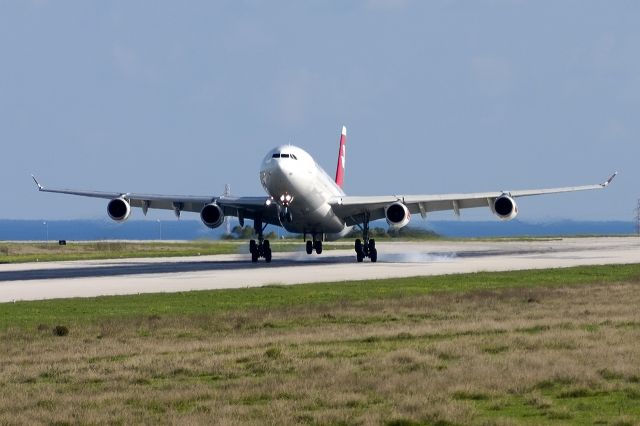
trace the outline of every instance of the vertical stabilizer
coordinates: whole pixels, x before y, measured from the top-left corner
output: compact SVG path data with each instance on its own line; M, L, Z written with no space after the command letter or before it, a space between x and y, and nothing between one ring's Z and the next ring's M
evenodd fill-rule
M346 138L347 132L345 127L343 125L340 139L340 143L338 160L335 181L337 185L341 188L343 188L345 168L346 150Z

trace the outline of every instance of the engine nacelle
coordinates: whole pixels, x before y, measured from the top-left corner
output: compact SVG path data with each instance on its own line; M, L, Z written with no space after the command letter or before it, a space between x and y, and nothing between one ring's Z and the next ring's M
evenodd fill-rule
M215 203L211 203L204 206L200 213L200 217L205 226L213 229L221 226L224 221L224 213L221 207Z
M409 223L411 215L406 205L400 202L397 202L390 205L385 208L385 214L386 220L390 227L394 229L399 229L405 226Z
M503 195L495 199L493 206L493 210L496 215L502 220L506 221L514 219L517 216L518 212L517 204L513 198L507 195Z
M128 219L130 215L131 211L130 203L124 198L116 198L111 200L108 204L107 209L108 214L111 219L118 222L122 222Z

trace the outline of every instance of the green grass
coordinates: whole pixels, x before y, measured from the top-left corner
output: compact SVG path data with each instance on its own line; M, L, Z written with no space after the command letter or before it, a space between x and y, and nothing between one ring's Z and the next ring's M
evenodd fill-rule
M164 242L69 242L64 246L60 246L56 243L0 243L0 263L19 263L110 259L169 257L198 256L228 254L248 252L248 241L222 240L220 241ZM290 240L271 241L272 250L276 253L302 250L305 245L301 242L294 243ZM337 244L325 244L323 248L327 250L343 249L348 246Z
M9 303L0 306L0 424L210 423L212 419L221 424L390 424L399 425L584 424L633 425L640 416L640 347L638 343L640 265L613 265L550 270L474 274L226 290ZM51 331L57 324L68 328L69 334L56 335Z
M223 254L237 253L240 247L238 243L232 242L214 242L206 241L184 242L68 242L67 245L61 246L56 243L0 243L0 263L17 263L55 261L84 260L121 258L181 256L189 256Z
M83 260L163 257L175 257L228 254L240 253L248 249L248 242L230 241L161 242L68 242L66 246L61 246L56 243L0 243L0 263L20 263ZM302 244L274 241L272 245L273 252L283 252L296 250L301 248ZM327 250L334 247L327 246Z
M636 387L632 388L622 384L618 387L609 390L605 389L590 390L585 388L573 396L566 396L571 393L571 389L567 390L567 386L559 383L552 390L548 390L534 397L529 394L504 396L497 400L492 400L488 398L468 398L482 417L493 420L506 418L517 419L522 423L529 424L551 424L557 422L569 422L573 424L616 424L616 418L623 414L629 418L640 419L640 398ZM624 419L618 419L619 424L625 424ZM635 421L627 424L636 424Z
M94 321L107 317L147 315L201 315L227 311L240 311L250 309L269 309L291 306L313 305L341 302L354 302L378 299L399 298L426 295L436 292L459 292L502 289L506 288L551 287L633 281L640 281L640 264L625 265L586 266L570 268L527 271L473 273L428 277L419 277L292 285L273 285L260 288L202 291L88 298L17 302L0 304L0 330L10 326L30 326L41 323L61 323Z

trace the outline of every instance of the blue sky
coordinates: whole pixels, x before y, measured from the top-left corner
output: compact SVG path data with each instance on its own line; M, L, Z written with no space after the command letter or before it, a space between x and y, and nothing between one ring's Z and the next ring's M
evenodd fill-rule
M291 142L309 151L330 174L334 172L341 126L348 126L346 191L352 195L440 193L532 188L597 183L616 169L621 174L608 191L531 198L520 201L520 219L533 221L562 218L599 220L630 219L640 193L640 119L640 1L426 1L394 0L344 1L183 1L0 1L0 179L4 200L0 218L105 218L106 202L36 192L29 175L35 172L46 185L122 191L179 194L219 194L229 182L235 195L261 195L257 169L263 156L273 146ZM491 219L488 210L463 211L463 219ZM171 214L153 212L149 220ZM441 213L433 218L450 218L452 213Z

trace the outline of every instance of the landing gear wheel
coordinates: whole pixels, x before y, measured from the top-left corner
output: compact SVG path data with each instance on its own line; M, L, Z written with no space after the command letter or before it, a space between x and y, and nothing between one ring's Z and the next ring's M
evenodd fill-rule
M266 262L270 263L272 259L272 251L270 247L270 243L269 240L264 240L262 247L263 256Z
M306 242L306 253L310 255L313 251L313 242L309 240L309 241Z
M369 242L369 249L370 251L375 249L375 239L370 239Z
M357 258L357 262L362 263L365 257L365 253L364 253L362 241L360 239L356 239L355 242L355 249Z
M322 241L314 241L313 246L314 244L314 248L317 254L321 254L323 249L322 245Z
M259 254L258 245L257 245L255 240L250 240L249 249L250 247L251 259L253 263L257 262L259 258Z
M376 261L377 263L377 249L374 248L370 250L370 254L369 255L371 262L375 263Z

